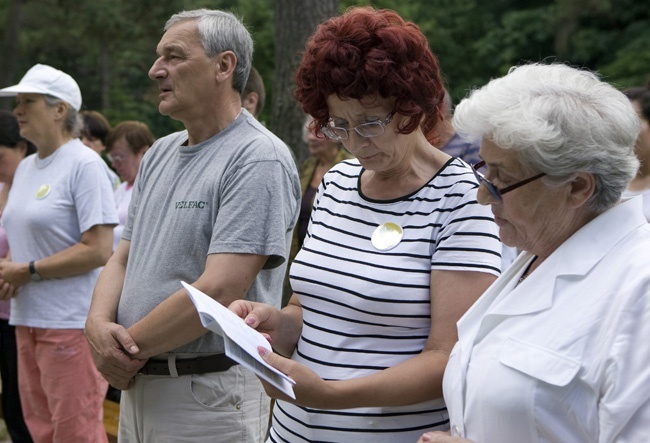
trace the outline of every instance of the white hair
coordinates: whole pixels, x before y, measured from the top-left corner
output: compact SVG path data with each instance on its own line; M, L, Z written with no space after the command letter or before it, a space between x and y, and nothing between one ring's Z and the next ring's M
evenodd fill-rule
M237 60L233 78L233 88L242 95L252 66L253 48L253 41L250 34L240 19L230 13L218 10L202 9L185 11L175 14L166 22L164 29L166 31L175 24L184 21L194 20L198 21L198 29L201 42L208 57L213 57L224 51L232 51L235 55Z
M640 164L633 151L639 128L639 119L626 96L591 72L559 64L529 64L511 68L506 76L491 81L483 87L474 91L455 108L454 123L457 131L464 136L489 139L501 148L517 150L522 169L546 173L544 180L548 186L558 186L574 178L577 172L589 172L596 178L596 190L587 204L592 211L600 213L615 205L637 171Z

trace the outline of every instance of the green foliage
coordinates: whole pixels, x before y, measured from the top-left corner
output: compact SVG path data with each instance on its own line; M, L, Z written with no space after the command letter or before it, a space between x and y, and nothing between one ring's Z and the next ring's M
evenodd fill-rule
M528 62L563 62L599 71L612 83L621 87L641 84L650 78L650 8L646 2L635 0L558 0L554 1L536 0L525 2L514 0L499 0L488 2L476 0L438 0L409 2L406 7L399 1L384 0L373 2L357 2L395 9L406 18L417 23L428 38L432 49L438 57L448 86L455 101L465 96L469 89L484 84L491 78L505 74L511 66ZM343 7L355 4L355 1L341 2Z
M368 1L340 0L340 11L354 5L367 4L396 10L405 18L418 24L429 40L432 50L437 54L446 82L455 101L465 96L468 90L506 72L511 65L528 61L560 61L597 70L618 87L637 85L650 80L650 8L644 0L533 0L525 2L514 0L380 0ZM180 124L158 114L156 86L146 75L156 56L155 49L165 22L174 12L201 7L227 9L242 17L255 39L254 65L261 73L267 89L267 103L261 117L263 121L270 121L274 71L274 10L271 0L170 0L163 2L155 0L23 0L24 14L15 82L34 63L47 63L69 72L81 85L85 109L96 109L106 114L112 124L128 119L143 120L159 136L179 128ZM10 4L16 0L0 0L0 23L7 23ZM0 63L15 54L0 54ZM0 29L0 37L5 38L4 29Z
M648 43L650 40L650 35L647 30L650 29L650 22L646 22L643 26L643 31L633 38L616 52L614 59L612 62L602 66L600 72L611 82L621 88L636 86L650 82L650 51L648 51Z

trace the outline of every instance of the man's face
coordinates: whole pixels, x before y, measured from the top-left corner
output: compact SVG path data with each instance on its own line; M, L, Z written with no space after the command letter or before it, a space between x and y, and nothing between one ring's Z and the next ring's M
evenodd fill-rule
M160 93L159 112L182 122L191 121L196 118L202 118L204 108L203 103L209 102L212 91L216 88L215 65L214 60L207 56L201 43L196 20L179 22L166 31L158 45L157 50L158 57L149 71L149 77L158 82Z

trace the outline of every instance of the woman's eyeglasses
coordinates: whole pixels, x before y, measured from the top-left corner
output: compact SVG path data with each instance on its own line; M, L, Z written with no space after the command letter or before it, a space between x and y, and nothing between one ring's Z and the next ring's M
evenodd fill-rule
M484 160L471 166L474 174L480 184L484 184L487 189L490 193L497 201L501 202L504 194L520 187L536 180L546 175L545 173L541 173L501 189L498 188L484 177L479 171L486 163Z
M383 121L381 120L374 121L361 124L349 129L335 126L333 121L331 120L320 129L328 138L336 140L345 140L349 138L349 133L353 130L362 137L367 138L375 137L384 134L385 128L391 121L396 111L391 111Z

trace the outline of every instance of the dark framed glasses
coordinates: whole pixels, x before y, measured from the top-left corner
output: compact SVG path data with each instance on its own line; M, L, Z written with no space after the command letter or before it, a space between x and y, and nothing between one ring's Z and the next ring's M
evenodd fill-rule
M486 163L484 160L471 166L474 174L478 181L486 187L490 193L497 201L501 202L504 194L527 184L536 180L546 175L546 173L541 173L506 187L499 189L482 175L479 171Z

